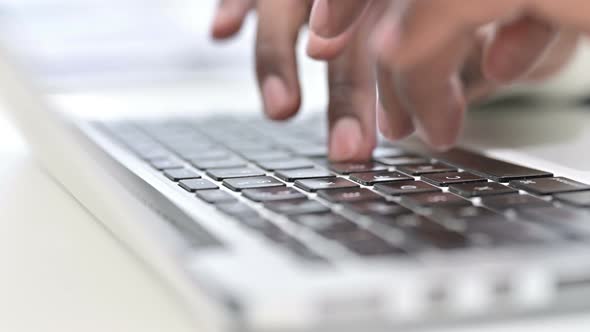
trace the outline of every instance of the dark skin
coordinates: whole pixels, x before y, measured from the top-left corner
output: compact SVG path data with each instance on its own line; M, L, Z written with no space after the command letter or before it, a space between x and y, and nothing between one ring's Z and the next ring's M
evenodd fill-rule
M377 125L381 133L390 140L400 140L417 131L424 141L434 148L443 150L452 147L460 133L466 107L492 94L499 88L512 83L544 80L558 72L571 58L583 33L590 31L590 2L583 0L428 0L222 0L212 28L212 35L220 40L238 33L245 16L254 8L258 13L257 72L266 113L270 118L280 120L293 116L299 109L301 98L295 53L295 46L300 30L309 22L311 32L308 42L308 55L328 62L329 101L330 158L336 161L368 159L375 146ZM379 92L377 101L376 85Z

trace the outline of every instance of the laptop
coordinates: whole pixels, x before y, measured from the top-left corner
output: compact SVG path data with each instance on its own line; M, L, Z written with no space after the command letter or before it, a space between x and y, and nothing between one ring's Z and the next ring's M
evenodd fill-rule
M44 98L14 61L2 55L0 62L0 92L10 114L43 167L118 239L167 283L194 313L195 325L204 331L385 331L447 323L487 320L585 309L590 303L590 182L587 148L590 138L584 129L590 114L583 106L544 117L531 111L515 113L509 108L494 110L471 121L467 131L476 131L478 139L465 139L466 145L442 154L430 151L417 141L394 144L381 141L370 163L331 163L326 157L326 135L321 111L287 123L272 123L256 113L202 112L187 116L133 117L111 121L71 116ZM518 133L527 137L517 141Z

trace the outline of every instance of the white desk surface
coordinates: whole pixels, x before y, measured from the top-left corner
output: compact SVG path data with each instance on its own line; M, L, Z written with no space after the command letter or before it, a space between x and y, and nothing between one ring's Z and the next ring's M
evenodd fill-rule
M4 266L0 271L0 331L23 332L43 331L128 332L165 331L170 332L193 331L190 318L174 295L93 219L91 215L46 174L41 170L13 130L0 113L0 261ZM482 332L519 331L549 332L558 329L562 332L587 332L590 325L590 314L571 314L573 315L454 328L433 329L432 332L452 331L461 332L476 330Z

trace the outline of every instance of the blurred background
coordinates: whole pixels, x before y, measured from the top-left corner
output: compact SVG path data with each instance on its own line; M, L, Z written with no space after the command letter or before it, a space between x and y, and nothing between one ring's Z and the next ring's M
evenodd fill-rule
M25 67L30 75L62 110L89 117L115 117L134 113L142 116L159 115L163 113L185 113L193 111L240 110L260 111L260 103L254 71L255 14L250 15L239 35L229 41L219 42L212 41L209 28L218 0L0 0L0 45L14 55ZM305 56L305 31L303 31L299 48L304 100L304 109L318 109L325 104L326 99L323 65ZM22 150L23 145L0 111L0 130L4 139L3 150Z

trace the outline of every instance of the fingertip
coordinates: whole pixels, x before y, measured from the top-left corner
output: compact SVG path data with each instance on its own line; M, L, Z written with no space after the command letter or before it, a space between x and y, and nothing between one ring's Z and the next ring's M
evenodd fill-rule
M399 141L411 135L414 131L414 127L411 121L400 121L400 119L396 120L392 119L389 115L384 109L383 106L379 106L378 109L377 119L380 133L387 139L393 142Z
M212 24L211 31L211 35L214 39L219 40L228 38L232 36L240 30L242 23L242 19L231 14L228 11L220 9L215 16Z
M350 117L344 117L336 121L331 130L329 149L329 158L333 161L346 161L358 159L360 158L364 151L362 151L363 135L360 123L357 119Z
M287 86L282 79L275 75L271 75L265 79L262 85L262 92L265 112L268 117L274 120L283 120L287 119L293 115L298 111L301 101L300 95L298 91L294 92L289 90Z

